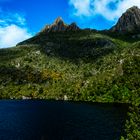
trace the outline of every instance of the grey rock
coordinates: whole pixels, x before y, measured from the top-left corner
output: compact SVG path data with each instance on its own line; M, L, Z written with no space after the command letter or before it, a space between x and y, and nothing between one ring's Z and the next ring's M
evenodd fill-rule
M120 18L115 26L110 29L110 31L114 32L125 33L130 32L134 33L132 32L136 32L140 31L140 9L136 6L132 6L134 7L129 8Z

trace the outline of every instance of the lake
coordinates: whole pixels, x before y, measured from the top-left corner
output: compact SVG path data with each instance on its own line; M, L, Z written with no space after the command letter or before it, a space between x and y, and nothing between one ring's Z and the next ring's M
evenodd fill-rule
M123 135L123 130L127 114L128 106L124 104L106 104L78 102L51 101L43 100L1 100L0 103L0 140L119 140L122 133Z

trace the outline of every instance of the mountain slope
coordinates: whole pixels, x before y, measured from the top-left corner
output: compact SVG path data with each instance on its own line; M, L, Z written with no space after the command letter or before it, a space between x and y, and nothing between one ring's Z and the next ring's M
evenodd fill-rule
M0 49L0 86L1 98L22 98L22 96L29 96L33 98L44 98L63 99L66 94L68 99L77 100L89 100L101 102L128 102L133 99L133 91L138 95L139 89L139 59L139 44L138 39L133 39L126 36L120 36L119 38L106 33L92 30L80 30L78 26L74 23L67 25L59 16L52 25L48 25L35 36L18 44L15 48L7 49ZM134 7L127 11L133 11Z
M69 100L87 100L109 102L119 101L124 102L128 102L133 99L133 93L134 91L138 97L139 93L139 68L139 64L140 56L139 58L140 43L138 42L133 44L126 41L105 35L102 33L97 33L93 31L76 31L72 32L50 32L46 37L46 33L38 35L32 38L21 43L17 47L10 49L4 49L0 50L0 59L2 60L0 63L0 86L1 98L22 98L22 96L29 96L33 98L44 98L63 99L65 94Z

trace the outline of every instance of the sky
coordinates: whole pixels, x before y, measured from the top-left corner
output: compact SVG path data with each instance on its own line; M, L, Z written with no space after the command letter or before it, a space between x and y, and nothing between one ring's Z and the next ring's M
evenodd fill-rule
M136 6L140 7L140 0L27 0L0 0L0 48L5 48L15 46L17 43L29 38L33 36L38 32L47 24L51 24L57 17L61 16L65 22L65 23L69 24L72 22L76 22L79 27L82 28L91 28L100 30L107 29L111 28L117 22L119 17L129 8L135 5Z

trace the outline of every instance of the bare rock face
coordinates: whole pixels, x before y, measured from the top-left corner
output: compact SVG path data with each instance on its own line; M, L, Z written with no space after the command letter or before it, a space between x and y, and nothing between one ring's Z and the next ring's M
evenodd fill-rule
M140 9L136 6L132 6L134 7L129 8L120 18L118 22L115 26L110 29L110 31L114 32L125 33L131 33L140 31Z
M54 23L50 25L46 25L45 28L39 33L44 32L48 32L46 33L53 32L68 31L75 31L81 29L75 24L77 23L73 23L70 25L65 24L62 18L60 17L58 17L54 22Z
M68 25L65 24L61 17L58 17L52 25L50 26L50 30L53 31L65 31Z

